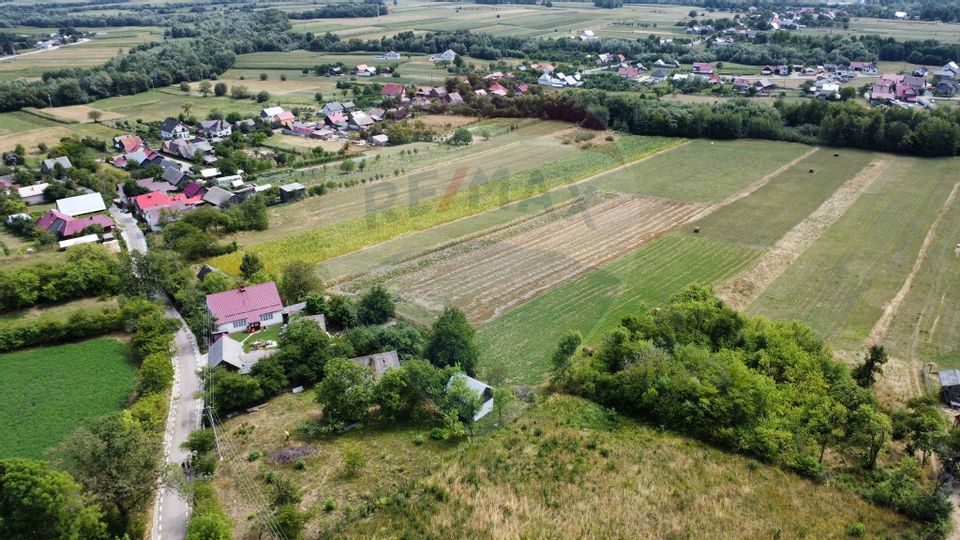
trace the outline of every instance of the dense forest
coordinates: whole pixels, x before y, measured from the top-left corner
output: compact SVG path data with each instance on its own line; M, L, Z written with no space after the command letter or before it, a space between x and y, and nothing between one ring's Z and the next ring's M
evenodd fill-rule
M292 12L287 14L289 18L298 20L307 19L340 18L371 17L375 17L388 14L388 10L381 0L366 0L363 2L354 2L327 4L315 9L299 12Z

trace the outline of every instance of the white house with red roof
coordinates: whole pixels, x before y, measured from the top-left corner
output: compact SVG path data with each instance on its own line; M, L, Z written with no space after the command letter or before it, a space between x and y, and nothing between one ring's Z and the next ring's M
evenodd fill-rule
M131 203L132 208L135 214L142 219L145 217L147 211L155 208L174 207L192 207L202 203L202 194L196 193L192 196L188 196L183 193L168 194L162 191L155 191L150 193L136 196L132 198Z
M213 333L231 333L245 330L249 324L258 322L263 326L270 326L283 323L282 313L283 307L275 282L270 281L265 283L247 286L206 296L207 308L213 320L216 329Z

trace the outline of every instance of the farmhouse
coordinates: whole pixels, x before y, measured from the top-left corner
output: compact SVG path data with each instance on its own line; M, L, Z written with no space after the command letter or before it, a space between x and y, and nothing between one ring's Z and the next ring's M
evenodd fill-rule
M229 122L222 120L211 120L201 122L200 127L200 133L207 138L220 138L229 137L232 133L232 127Z
M697 62L692 64L692 72L695 74L704 74L708 75L714 73L714 68L711 64L707 63L701 63Z
M115 148L125 153L130 153L139 150L143 147L143 141L139 136L127 134L122 136L114 137L113 141Z
M372 369L374 373L374 378L378 380L382 377L385 372L391 369L399 368L400 364L397 351L391 351L353 358L350 360L360 365Z
M181 187L191 180L189 176L178 168L166 168L161 177L162 179L172 186L177 187Z
M383 97L402 100L405 96L406 91L404 86L402 84L392 83L388 83L383 86L381 94Z
M952 369L954 370L944 370L939 372L938 376L941 389L940 394L943 401L953 407L960 406L960 370Z
M48 213L38 219L36 223L37 228L41 230L52 232L62 239L71 238L81 234L87 227L94 226L98 226L102 227L104 231L109 231L113 228L114 222L108 217L101 214L84 218L77 219L56 210L50 210Z
M866 75L872 75L878 73L878 68L874 62L850 62L849 69L854 72L859 73Z
M46 174L54 174L59 166L61 171L65 171L72 168L72 164L67 156L62 156L60 157L44 159L41 166L41 171Z
M180 139L185 139L190 137L190 132L188 128L176 119L171 118L167 118L160 124L160 135L163 140Z
M103 198L100 194L96 192L57 200L56 205L58 211L71 217L105 211L106 207Z
M188 140L181 138L165 141L163 147L163 151L170 155L192 161L198 153L202 156L212 152L213 148L209 142L201 138L196 138L192 140Z
M152 209L158 212L163 209L180 211L200 204L202 198L196 194L189 196L185 193L178 193L170 195L162 191L157 191L146 194L144 194L133 197L131 201L131 209L136 216L147 221L147 212Z
M448 389L455 379L463 379L467 387L476 393L481 401L481 406L478 412L474 415L473 420L476 421L482 418L488 414L493 410L493 388L487 384L461 373L457 373L452 376L446 385Z
M374 58L378 60L401 60L401 53L394 51L390 51L384 54L374 57Z
M247 329L248 324L258 323L264 326L270 326L282 323L282 312L283 306L276 285L272 280L265 283L243 287L206 296L207 308L216 325L216 333L229 333Z
M40 183L32 185L18 188L18 195L27 205L40 204L45 201L44 192L49 185L48 183Z
M355 70L353 71L353 75L363 77L371 77L376 75L376 66L369 66L365 64L361 64L356 66Z
M454 61L457 55L456 52L450 49L448 49L442 53L434 54L429 57L430 61L437 62L450 62Z
M505 87L498 83L495 83L489 86L489 93L500 96L505 96L508 94L508 90Z

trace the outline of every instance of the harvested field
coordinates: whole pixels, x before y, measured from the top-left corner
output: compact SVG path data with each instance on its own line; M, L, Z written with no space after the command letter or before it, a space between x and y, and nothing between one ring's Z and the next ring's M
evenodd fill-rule
M469 116L453 115L426 115L416 119L428 126L442 128L456 128L473 123L478 122L478 118Z
M85 105L76 105L72 106L66 106L42 109L43 113L62 119L67 122L93 122L89 118L90 111L97 110L102 114L100 121L113 120L123 118L124 115L110 111L105 111Z
M475 322L485 321L561 283L620 256L688 219L698 211L698 206L664 199L617 194L599 194L530 220L411 260L349 284L344 288L357 290L370 285L371 281L379 281L400 294L404 302L413 305L415 314L422 310L434 314L448 304L458 305Z

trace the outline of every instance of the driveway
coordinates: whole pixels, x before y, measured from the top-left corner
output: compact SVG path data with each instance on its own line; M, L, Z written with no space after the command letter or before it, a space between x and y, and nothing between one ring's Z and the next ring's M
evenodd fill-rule
M147 253L147 245L145 236L139 228L138 223L134 217L128 213L124 213L115 206L111 206L110 213L120 227L121 236L124 240L129 250L143 253Z

